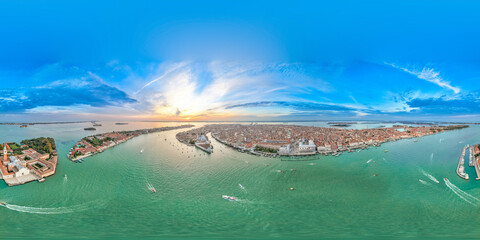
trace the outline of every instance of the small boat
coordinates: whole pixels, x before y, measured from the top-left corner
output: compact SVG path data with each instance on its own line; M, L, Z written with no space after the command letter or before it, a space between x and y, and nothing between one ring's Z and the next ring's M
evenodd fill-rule
M42 178L38 179L38 182L40 183L45 181L45 178Z
M378 176L380 174L376 174L373 176Z
M6 206L6 203L2 202L0 202L0 205L5 206Z
M140 151L140 153L143 153L144 149L142 148Z
M222 195L222 198L230 201L236 201L237 199L235 197L224 195Z
M390 150L384 150L385 153L389 151Z
M418 140L416 139L414 140L412 141L414 142L418 142Z
M447 181L447 178L444 178L445 181Z
M156 193L156 190L157 189L153 188L150 190L154 193Z
M66 173L64 178L67 179L67 175Z

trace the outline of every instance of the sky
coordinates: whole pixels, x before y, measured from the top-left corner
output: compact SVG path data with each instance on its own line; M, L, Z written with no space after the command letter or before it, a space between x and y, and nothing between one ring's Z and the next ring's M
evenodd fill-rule
M136 1L94 1L82 0L60 1L0 1L0 122L104 120L159 121L288 121L315 120L462 121L479 122L480 117L480 2L467 0L335 1Z

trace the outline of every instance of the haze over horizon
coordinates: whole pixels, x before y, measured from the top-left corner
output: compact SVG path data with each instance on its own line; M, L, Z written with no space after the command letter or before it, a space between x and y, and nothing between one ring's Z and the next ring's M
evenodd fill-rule
M145 1L133 4L126 1L21 1L0 1L0 26L3 36L0 40L0 122L65 121L81 120L202 121L236 121L363 120L466 121L477 122L480 115L480 72L479 17L480 3L464 1L298 1L294 3L283 1L246 1L238 2L216 1L177 1L173 2Z

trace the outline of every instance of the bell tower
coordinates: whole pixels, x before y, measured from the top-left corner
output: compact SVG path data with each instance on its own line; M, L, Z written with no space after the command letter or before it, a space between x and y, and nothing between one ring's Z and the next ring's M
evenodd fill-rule
M7 161L8 157L8 154L5 142L4 144L3 147L4 145L3 154L3 163L7 162L8 160Z

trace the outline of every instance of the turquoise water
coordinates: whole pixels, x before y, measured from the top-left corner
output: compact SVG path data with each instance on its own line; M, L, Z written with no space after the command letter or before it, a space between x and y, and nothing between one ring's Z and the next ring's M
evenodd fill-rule
M81 238L105 239L168 238L259 238L311 239L326 238L406 238L425 239L480 238L480 201L480 181L461 179L454 173L463 145L480 143L480 126L475 126L465 129L428 136L415 143L410 139L384 144L380 147L353 153L344 153L340 157L322 156L301 159L306 161L281 161L277 158L257 157L237 152L214 141L214 154L207 155L197 149L180 144L174 139L178 130L140 136L77 164L69 161L65 156L69 149L78 139L92 133L83 131L89 123L61 125L37 125L22 129L17 126L0 126L0 140L7 142L42 136L55 137L60 156L56 174L42 183L33 182L22 186L8 187L1 181L0 186L0 200L11 204L10 208L0 207L0 238L46 238L50 239ZM178 125L180 123L133 123L119 127L111 123L103 123L99 130L106 131ZM456 190L458 196L443 181L444 176L465 193ZM222 199L223 194L238 197L239 201L233 202ZM437 179L438 184L423 174L422 170ZM148 188L148 184L154 185L158 193L152 193ZM474 170L470 168L466 171L474 178Z

